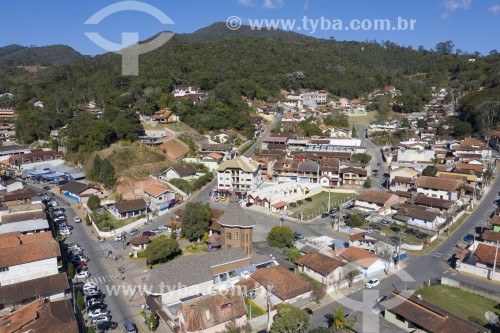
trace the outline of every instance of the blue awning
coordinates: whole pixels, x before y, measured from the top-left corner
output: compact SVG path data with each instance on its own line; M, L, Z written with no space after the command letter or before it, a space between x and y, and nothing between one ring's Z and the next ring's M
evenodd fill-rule
M408 255L405 253L401 253L399 257L402 262L403 260L408 259ZM398 257L397 255L393 257L394 262L395 261L398 261Z

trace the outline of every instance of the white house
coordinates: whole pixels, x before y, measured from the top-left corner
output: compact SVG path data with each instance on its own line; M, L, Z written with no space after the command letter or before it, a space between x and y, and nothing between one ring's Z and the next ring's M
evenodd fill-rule
M391 207L399 202L399 198L397 195L385 192L373 191L368 191L361 193L355 197L355 208L362 211L373 212L377 212L383 214L389 214L391 211Z
M440 213L435 210L429 209L424 207L408 204L406 204L401 206L393 218L397 220L403 221L410 225L416 226L422 228L431 230L435 230L439 224L444 222L446 220L441 217Z
M340 251L337 255L341 257L344 260L356 266L363 276L365 278L370 278L378 275L384 272L386 268L386 264L382 258L375 254L360 248L352 247L348 247Z
M214 152L211 153L206 154L208 155L204 155L197 157L187 157L182 159L183 162L188 163L201 164L203 165L211 172L215 171L223 160L225 156Z
M196 168L192 165L188 164L181 164L183 165L178 165L170 168L163 172L163 174L162 178L168 180L180 178L180 179L191 180L195 178L197 178L197 172Z
M417 193L422 193L427 196L432 197L449 200L458 200L461 191L460 189L462 182L458 180L451 179L422 176L416 180L415 186L417 189Z
M58 265L57 258L61 255L58 242L54 240L51 233L47 232L23 235L19 232L12 232L8 233L0 234L0 286L4 286L58 274Z
M261 169L261 165L256 161L243 156L239 156L232 160L225 161L217 168L217 191L221 193L240 192L250 192L254 191L263 183L263 179Z
M327 291L333 290L342 283L345 278L345 273L343 268L346 264L344 261L330 257L318 252L309 253L301 257L296 261L299 271L304 273L319 282L327 286Z

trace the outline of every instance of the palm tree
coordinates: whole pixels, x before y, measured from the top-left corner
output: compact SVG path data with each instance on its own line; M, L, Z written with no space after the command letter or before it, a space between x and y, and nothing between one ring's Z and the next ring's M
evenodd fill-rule
M351 329L355 324L358 318L354 317L349 320L344 313L344 307L338 307L334 309L332 314L329 314L327 319L329 328L332 332L339 332Z

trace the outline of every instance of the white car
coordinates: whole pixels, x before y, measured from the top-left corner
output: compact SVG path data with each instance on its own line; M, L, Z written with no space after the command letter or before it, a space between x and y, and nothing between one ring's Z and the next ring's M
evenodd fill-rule
M82 220L79 216L75 216L77 217L74 217L74 222L77 223L81 223L82 221Z
M66 228L67 229L60 229L59 231L60 235L64 236L68 236L71 235L71 231L70 230Z
M50 204L51 206L56 207L58 206L58 203L55 201L51 201Z
M165 225L161 225L157 227L158 230L163 231L168 230L168 227Z
M95 283L91 282L86 282L83 286L83 291L85 292L87 290L97 290L98 288L98 287Z
M111 320L111 316L107 315L99 315L99 316L91 318L91 322L92 324L104 321L109 321Z
M87 271L83 270L81 271L76 274L75 273L75 278L82 279L88 278L90 275L91 274Z
M88 312L88 316L91 318L96 318L102 315L103 316L109 315L109 310L101 309L98 309Z
M370 289L379 285L380 285L380 280L376 278L372 278L374 279L370 279L365 285L365 287Z
M81 246L79 244L75 243L72 243L67 245L68 249L75 249L82 250Z
M114 241L118 242L122 241L124 236L122 235L117 235L116 237L115 235Z

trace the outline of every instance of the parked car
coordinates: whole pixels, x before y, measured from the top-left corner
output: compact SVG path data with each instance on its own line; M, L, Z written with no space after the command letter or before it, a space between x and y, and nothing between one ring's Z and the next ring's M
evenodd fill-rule
M400 228L396 226L392 226L390 229L395 232L399 232L402 230Z
M130 333L138 333L136 325L134 323L126 321L123 325L124 327L125 332Z
M498 199L493 202L498 206L500 206L500 199Z
M293 208L297 207L297 204L295 202L291 202L290 204L289 202L289 206L293 207Z
M82 287L83 291L88 290L97 290L98 288L96 284L92 282L86 282Z
M152 232L156 234L157 233L161 233L161 230L157 229L159 228L155 228L148 231Z
M166 225L159 225L157 229L161 231L165 231L169 229L168 228Z
M296 240L300 240L304 238L304 236L299 232L294 232L294 236Z
M313 310L309 308L305 308L304 310L311 316L313 316Z
M428 235L422 232L418 232L416 235L417 238L422 239L426 237Z
M85 303L89 309L95 306L97 309L97 307L102 308L102 305L100 304L104 304L106 308L107 306L103 301L103 300L102 296L97 295L93 295L89 296L86 296L85 299Z
M308 202L312 202L312 198L310 197L306 197L308 198L303 199Z
M79 262L73 263L74 266L78 268L80 268L88 265L86 264L88 263L81 261Z
M103 309L96 309L94 310L88 311L88 316L92 318L94 318L98 317L102 315L108 315L110 314L109 310Z
M91 323L94 324L96 323L109 321L111 320L111 316L108 314L106 315L100 315L96 317L91 318Z
M116 329L118 327L118 323L113 321L107 320L109 321L103 321L97 322L97 329L101 331L104 331Z
M65 212L61 210L54 210L53 213L56 217L65 216Z
M137 229L133 229L129 232L129 236L130 236L132 237L137 235L141 232Z
M71 235L71 231L69 229L65 228L66 229L60 229L59 231L60 235L64 236L68 236Z
M80 279L84 279L89 277L90 275L90 273L88 271L84 270L80 270L79 272L75 274L75 278Z
M87 296L95 296L99 298L102 298L102 294L103 295L101 291L99 290L90 290L92 291L90 291L85 292L84 290L84 295Z
M75 216L77 217L74 217L74 222L77 223L81 223L82 221L82 220L79 216Z
M474 236L474 235L470 233L468 234L464 237L463 241L469 243L473 241L475 237Z
M47 191L51 189L51 187L49 186L45 186L44 185L43 190Z
M382 220L379 222L383 225L388 226L392 223L390 221L386 220Z
M87 258L83 256L79 255L77 256L75 256L71 258L71 262L74 263L83 262L87 262Z
M98 309L105 309L107 308L107 304L101 301L101 299L95 298L90 300L94 300L99 301L94 303L93 304L93 301L91 305L89 305L87 310L90 311L92 311Z
M123 240L124 238L124 236L122 235L117 235L116 237L115 235L114 241L119 242Z
M370 279L365 285L365 287L370 289L379 285L380 285L380 280L376 278L372 278L374 279Z
M373 229L380 230L382 229L382 227L375 223L371 223L370 222L369 227Z
M321 218L326 218L330 215L327 213L323 213L322 215L321 213Z
M79 244L75 243L70 243L72 244L68 244L67 247L70 250L76 249L79 250L83 250L81 246Z
M146 231L142 233L142 236L146 237L150 237L155 236L155 233L150 231Z

